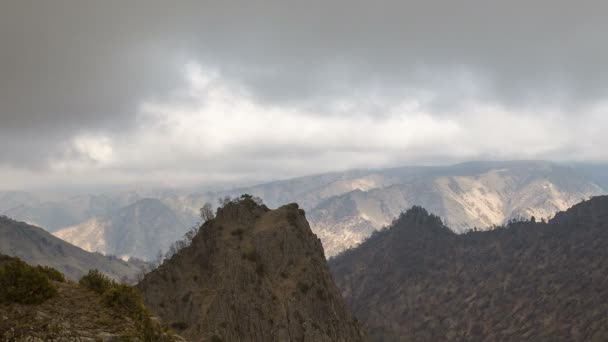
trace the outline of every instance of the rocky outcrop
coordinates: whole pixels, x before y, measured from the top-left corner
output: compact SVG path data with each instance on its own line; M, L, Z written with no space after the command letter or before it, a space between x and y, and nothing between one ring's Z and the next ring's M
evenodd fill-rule
M454 234L437 218L418 206L403 214L389 229L376 233L358 247L342 254L330 262L337 283L346 298L347 303L375 341L603 341L608 335L608 263L608 197L596 197L558 214L548 223L535 221L515 222L491 231Z
M197 341L363 341L364 336L358 324L347 311L327 266L320 240L311 231L303 211L293 204L271 210L247 197L227 204L218 210L216 218L205 223L188 248L184 248L154 271L148 274L139 285L147 306L157 315L188 340Z

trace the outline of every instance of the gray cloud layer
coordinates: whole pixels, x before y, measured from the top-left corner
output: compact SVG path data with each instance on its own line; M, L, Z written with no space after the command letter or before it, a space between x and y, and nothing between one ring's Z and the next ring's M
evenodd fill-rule
M81 174L102 179L111 171L114 179L150 170L188 168L193 176L238 170L233 179L253 174L289 175L301 172L345 167L387 164L480 158L523 157L605 159L602 136L595 128L606 128L605 114L608 77L608 45L606 41L608 5L602 1L498 1L476 0L454 1L240 1L174 1L10 0L0 3L0 162L8 177L26 169L52 178L53 165L79 161ZM178 108L190 106L190 117L205 113L215 125L223 125L222 114L200 103L211 103L208 93L179 97L175 93L189 88L182 75L187 63L197 63L203 70L214 70L233 100L249 101L256 111L280 111L296 125L339 125L341 121L328 121L331 116L347 116L346 126L357 120L368 120L379 129L364 136L370 144L356 144L357 135L326 142L319 130L309 129L311 138L322 140L316 145L290 138L269 140L262 135L239 141L218 137L217 155L205 156L192 152L192 144L173 137L171 157L155 158L156 151L147 151L150 141L143 138L142 127L155 126L159 116L142 115L142 104L164 104L164 121ZM413 112L396 113L394 109L405 101L417 102L415 112L423 112L435 121L429 128L461 130L451 136L458 141L434 144L450 132L429 132L427 137L414 143L391 144L377 136L387 135L384 124L406 123ZM506 114L505 125L528 124L539 127L502 127L506 133L522 129L527 135L510 143L488 143L484 134L497 131L492 125ZM546 141L528 138L547 126L562 135L539 134ZM141 152L136 164L124 145L136 145L130 148ZM198 121L184 117L168 129ZM201 136L203 147L213 143ZM229 107L229 111L252 109Z

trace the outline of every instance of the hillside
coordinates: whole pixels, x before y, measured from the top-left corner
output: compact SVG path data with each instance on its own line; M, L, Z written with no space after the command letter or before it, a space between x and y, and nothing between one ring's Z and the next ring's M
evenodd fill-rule
M473 232L462 235L453 234L438 218L417 207L404 214L388 229L375 234L360 246L333 259L330 264L337 283L351 308L375 341L519 341L602 341L608 334L608 263L608 248L608 197L596 197L557 215L550 223L534 222L512 223L508 227L485 232Z
M177 342L184 340L163 328L161 323L150 316L143 305L141 298L134 289L128 286L113 284L102 278L97 278L110 287L102 293L84 283L78 284L67 281L56 275L56 271L48 270L43 273L40 269L33 268L17 259L0 255L0 335L0 340L5 341L155 341ZM33 301L30 296L35 294L37 298Z
M142 272L140 267L116 258L88 252L80 248L70 244L54 236L42 229L22 222L18 222L0 215L0 253L21 258L28 263L36 265L46 265L57 269L72 279L78 279L91 269L97 269L101 271L115 279L123 279L129 281L135 281L138 274Z
M190 245L162 264L159 268L148 274L139 285L148 307L157 315L189 340L218 341L363 341L364 337L356 321L351 318L329 272L320 242L310 229L303 212L294 203L271 211L246 196L219 209L216 218L205 223Z
M171 243L181 238L187 228L172 210L157 199L145 198L103 217L96 217L75 226L64 228L54 233L55 236L89 251L115 255L125 258L134 257L149 261L154 260L160 250L166 251Z

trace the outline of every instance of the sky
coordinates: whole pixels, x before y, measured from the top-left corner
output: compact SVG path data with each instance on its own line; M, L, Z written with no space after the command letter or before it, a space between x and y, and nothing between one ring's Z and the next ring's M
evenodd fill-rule
M38 187L131 185L182 186L256 182L345 169L452 163L473 160L535 159L606 162L608 158L608 84L607 3L603 1L519 0L308 1L62 0L3 0L0 4L0 189L22 189Z

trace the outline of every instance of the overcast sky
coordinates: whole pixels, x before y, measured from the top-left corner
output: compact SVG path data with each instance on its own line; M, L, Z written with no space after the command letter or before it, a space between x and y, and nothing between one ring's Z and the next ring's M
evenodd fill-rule
M417 164L441 164L480 159L531 159L608 161L608 40L608 1L515 0L405 1L276 1L52 0L1 0L0 5L0 190L42 186L143 184L174 185L233 183L274 179L334 170Z

